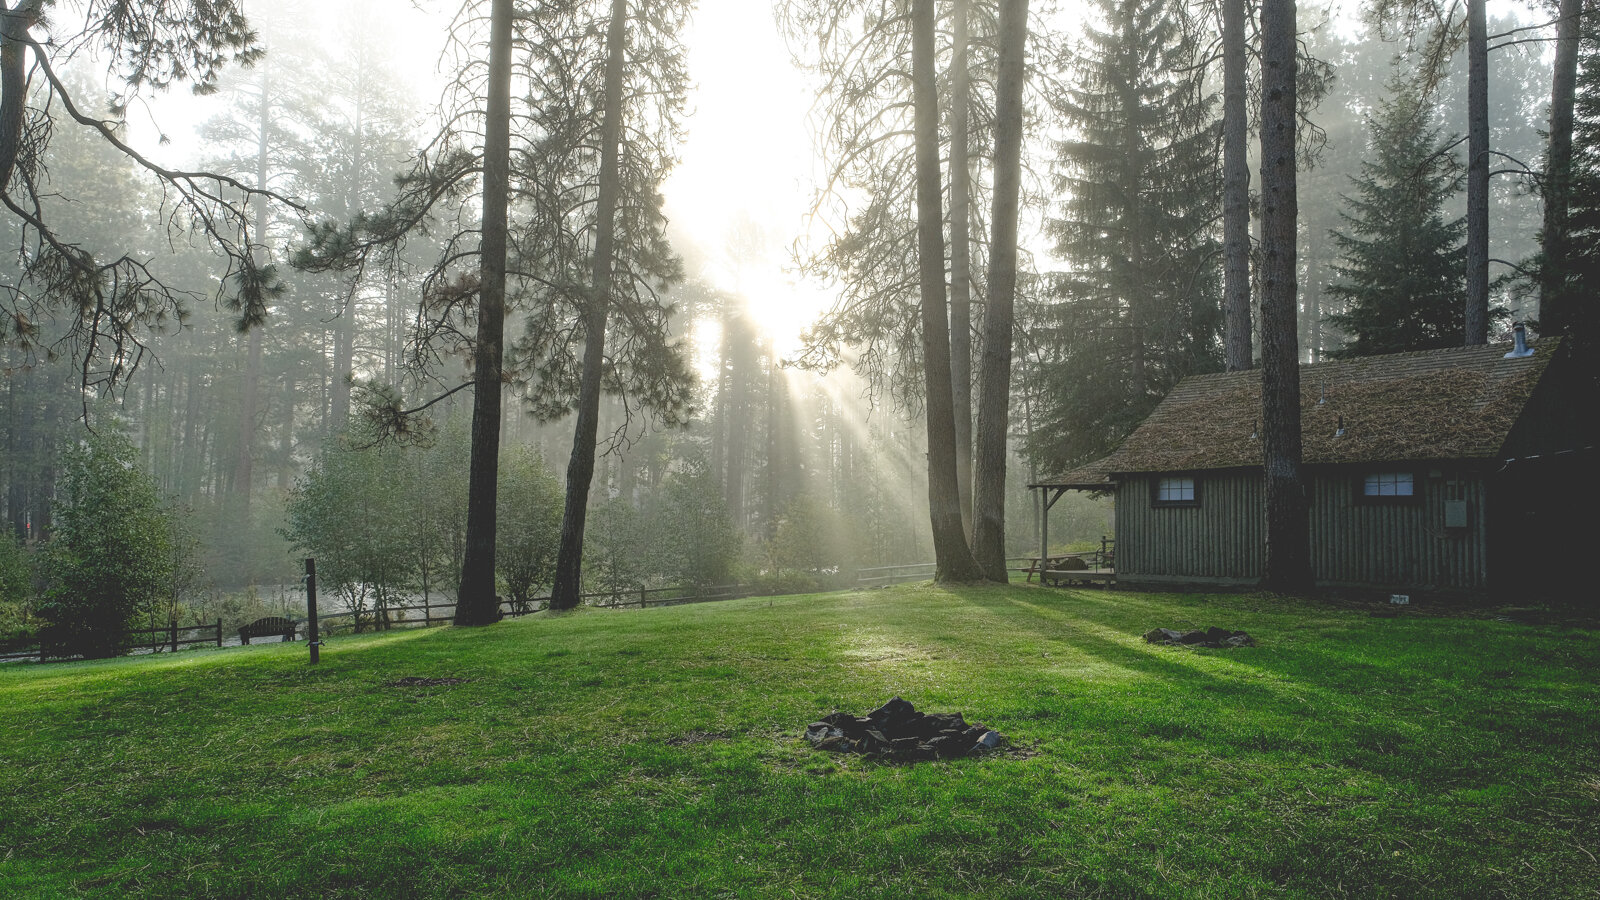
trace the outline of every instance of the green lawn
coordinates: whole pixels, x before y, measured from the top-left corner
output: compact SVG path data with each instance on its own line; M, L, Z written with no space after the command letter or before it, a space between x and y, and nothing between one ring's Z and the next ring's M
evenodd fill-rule
M948 590L924 584L860 593L760 599L651 610L535 616L482 630L415 630L333 640L315 670L297 643L136 659L0 669L0 896L395 897L1600 897L1600 633L1461 618L1371 618L1365 612L1265 598L1058 591L1024 586ZM1007 734L1013 751L980 759L900 765L816 754L799 737L806 723L835 708L863 712L898 693L927 711L960 711ZM1261 645L1227 652L1151 646L1138 637L1152 626L1246 628ZM455 686L392 687L405 676L468 678Z

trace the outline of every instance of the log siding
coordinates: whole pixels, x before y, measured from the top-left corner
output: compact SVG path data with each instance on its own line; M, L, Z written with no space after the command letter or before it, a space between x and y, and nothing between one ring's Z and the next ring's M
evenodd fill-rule
M1313 574L1317 586L1405 591L1480 592L1487 588L1487 499L1481 472L1425 465L1404 467L1415 473L1416 500L1375 502L1361 496L1361 481L1370 467L1319 467L1308 471ZM1120 478L1115 492L1119 583L1254 586L1260 581L1264 560L1264 504L1259 470L1237 469L1196 472L1198 507L1160 506L1151 501L1155 480L1171 473L1131 474ZM1467 503L1468 528L1445 528L1446 501Z

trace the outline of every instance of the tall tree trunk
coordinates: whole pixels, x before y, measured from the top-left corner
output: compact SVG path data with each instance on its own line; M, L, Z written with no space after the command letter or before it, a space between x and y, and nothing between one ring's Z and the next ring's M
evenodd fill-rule
M938 105L935 75L935 0L914 0L912 7L912 63L918 231L918 256L924 362L930 513L938 581L968 581L982 578L963 533L957 477L948 313L946 302Z
M262 324L249 322L246 337L246 366L243 376L239 413L233 481L233 496L236 512L248 521L253 481L254 442L259 401L262 352ZM257 159L257 188L265 190L268 178L270 112L271 106L270 81L264 66L261 72ZM257 197L255 212L255 265L262 266L267 261L260 255L266 239L267 219L266 199Z
M1266 542L1265 585L1272 590L1291 591L1308 588L1311 583L1308 509L1301 474L1302 445L1298 362L1296 242L1297 212L1296 152L1296 12L1294 0L1264 0L1261 13L1262 59L1261 167L1263 236L1262 367L1262 438L1265 482Z
M280 491L287 492L293 485L293 455L296 412L296 382L292 375L286 375L283 400L284 406L280 427L280 459L277 475L277 486Z
M1489 225L1488 210L1490 141L1488 119L1488 66L1485 0L1467 0L1468 32L1468 164L1467 168L1465 346L1487 344L1489 297L1488 258Z
M16 0L10 3L0 0L0 192L7 191L20 151L27 101L27 44L30 29L38 22L44 5L42 0Z
M1008 579L1005 556L1005 498L1013 337L1013 311L1017 273L1017 236L1021 170L1022 94L1024 85L1028 0L1002 0L999 12L999 53L995 108L994 182L991 217L991 248L980 379L973 555L986 578L1005 583Z
M972 330L971 297L972 290L970 228L971 177L969 155L969 94L970 90L968 16L969 0L954 0L952 7L951 106L950 123L950 250L951 254L950 297L951 356L957 479L964 533L970 533L973 513L973 417L971 338Z
M1575 97L1582 0L1560 0L1556 50L1553 71L1549 137L1543 186L1544 201L1539 316L1540 332L1546 334L1565 334L1571 323L1571 305L1574 300L1566 283L1568 276L1568 238Z
M766 459L763 534L769 542L775 537L778 520L784 510L783 493L785 484L782 474L784 442L785 391L775 344L769 344L767 382L766 413L767 422L766 437Z
M1223 197L1225 358L1228 371L1248 370L1253 365L1250 284L1248 121L1246 86L1247 41L1246 36L1246 0L1222 0L1223 100Z
M618 159L620 142L626 0L613 0L608 31L601 139L602 143L596 209L596 231L589 302L585 314L585 345L573 449L568 467L564 517L550 608L560 610L574 608L580 600L582 558L588 498L594 471L604 358L604 342L612 288L615 218L620 177Z
M330 404L329 423L332 431L342 430L348 422L350 409L355 333L354 324L355 302L353 296L343 312L334 322L333 370L330 382Z
M496 521L499 447L502 409L502 372L507 249L510 137L510 96L513 0L493 0L490 15L490 52L486 104L480 276L477 332L474 350L474 401L471 431L468 504L465 539L454 624L465 626L487 625L499 620L500 612L495 586Z
M749 359L754 347L754 338L747 318L742 314L730 318L725 326L725 335L731 335L732 341L725 341L724 366L728 376L724 383L728 393L723 409L727 422L724 483L727 511L739 534L744 535L746 522L744 489L748 455L749 417L749 383L752 375Z

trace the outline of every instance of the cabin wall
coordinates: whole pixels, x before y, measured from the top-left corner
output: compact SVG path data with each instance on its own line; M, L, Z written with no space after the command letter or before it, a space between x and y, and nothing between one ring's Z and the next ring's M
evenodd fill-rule
M1482 476L1476 472L1422 465L1410 468L1421 495L1417 502L1363 502L1357 481L1367 469L1343 468L1317 471L1310 474L1313 577L1319 586L1438 591L1484 591L1487 587L1487 500ZM1446 528L1446 502L1452 500L1466 501L1467 528Z
M1413 502L1365 502L1359 495L1358 479L1366 470L1354 467L1308 470L1313 577L1317 586L1407 591L1482 592L1488 587L1487 499L1482 474L1471 470L1424 465L1411 468L1422 497ZM1226 470L1195 473L1200 505L1192 507L1156 507L1152 502L1153 475L1124 476L1116 493L1117 571L1118 584L1249 586L1259 584L1264 568L1265 526L1263 487L1259 470ZM1445 527L1445 504L1449 499L1467 502L1467 528Z
M1264 526L1264 500L1260 473L1249 469L1197 473L1199 505L1195 507L1155 507L1152 503L1152 486L1156 476L1130 475L1120 482L1116 493L1117 573L1119 583L1145 581L1229 585L1252 585L1259 582L1263 566Z

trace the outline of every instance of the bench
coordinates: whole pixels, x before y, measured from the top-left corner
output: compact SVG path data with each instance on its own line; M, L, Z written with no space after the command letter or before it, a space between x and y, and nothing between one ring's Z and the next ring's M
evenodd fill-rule
M281 635L281 640L286 642L295 640L298 627L298 623L290 619L282 617L265 617L243 626L239 630L241 644L248 645L251 638L258 638Z

